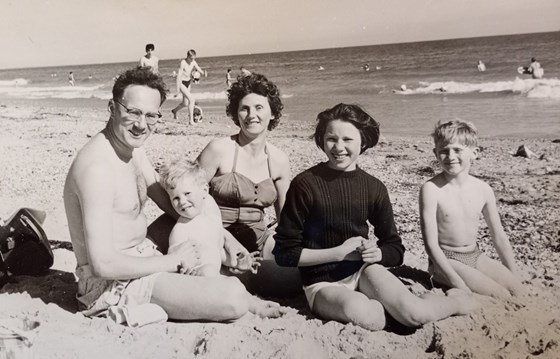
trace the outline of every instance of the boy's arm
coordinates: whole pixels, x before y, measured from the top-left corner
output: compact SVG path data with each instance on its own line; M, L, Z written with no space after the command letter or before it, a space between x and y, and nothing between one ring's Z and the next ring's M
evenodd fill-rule
M508 238L502 226L497 207L494 193L490 186L485 183L483 193L485 197L485 204L483 208L483 212L484 218L487 224L496 250L503 264L510 270L515 273L517 269L512 248Z
M439 246L438 235L437 210L437 188L433 183L427 182L421 187L419 199L420 213L420 219L422 235L426 250L429 257L436 268L439 268L448 281L451 286L470 292L471 291L463 280L453 268Z

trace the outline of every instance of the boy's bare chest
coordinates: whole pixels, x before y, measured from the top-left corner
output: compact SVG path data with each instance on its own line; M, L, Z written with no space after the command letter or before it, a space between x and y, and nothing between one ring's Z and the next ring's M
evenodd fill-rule
M438 216L440 220L448 221L465 220L478 221L484 205L484 200L483 196L475 191L466 190L468 191L443 191L438 200Z

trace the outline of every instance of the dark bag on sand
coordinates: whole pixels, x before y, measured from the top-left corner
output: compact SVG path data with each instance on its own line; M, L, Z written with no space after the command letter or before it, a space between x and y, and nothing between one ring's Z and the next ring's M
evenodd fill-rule
M22 208L17 211L8 219L4 225L0 226L0 286L8 280L8 272L15 275L37 275L45 273L53 264L54 257L46 235L41 226L46 216L45 212L27 208Z

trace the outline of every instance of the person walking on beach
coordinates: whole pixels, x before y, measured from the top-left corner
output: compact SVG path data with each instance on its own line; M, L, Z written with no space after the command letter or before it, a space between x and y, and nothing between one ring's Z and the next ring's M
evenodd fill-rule
M144 143L157 125L162 104L165 100L167 90L163 79L146 68L134 68L123 73L116 79L109 104L110 116L105 128L93 137L78 153L69 170L64 187L64 203L72 243L77 262L78 293L77 298L84 314L90 316L101 315L115 308L124 309L148 303L161 307L170 319L225 321L239 318L250 312L265 316L282 316L282 309L275 303L255 299L249 302L245 288L236 277L200 277L181 274L183 268L189 268L198 263L196 247L186 245L164 256L146 236L147 220L143 211L148 198L152 199L159 207L171 216L178 218L143 148ZM227 254L227 263L235 268L238 253L249 254L238 242L228 236L224 244ZM168 241L167 237L158 241Z
M422 233L429 260L429 271L436 283L449 287L503 298L523 293L522 283L515 275L516 266L511 245L502 227L496 204L495 196L489 185L469 174L470 168L478 153L476 128L472 123L459 120L438 122L432 136L435 144L434 153L443 171L423 185L420 191L420 213ZM481 252L476 242L479 224L479 216L482 211L498 254L504 265L488 257Z
M313 313L326 320L334 320L344 323L352 323L370 330L379 330L385 327L388 313L404 326L415 327L453 315L466 314L478 308L478 304L470 294L458 289L449 290L446 296L428 293L418 296L412 294L404 284L386 268L402 265L405 250L395 225L391 203L386 187L381 181L359 168L357 162L360 154L377 144L379 137L379 124L359 106L340 103L332 108L319 113L314 138L316 145L327 155L327 162L320 163L300 173L291 182L274 238L276 242L273 252L279 265L299 268L307 301ZM370 238L368 221L373 227L376 240Z
M155 48L154 44L149 43L145 47L145 51L146 53L140 60L139 66L148 68L154 73L158 74L159 72L159 67L158 69L159 62L159 58L154 55Z
M226 85L227 89L231 88L232 83L231 70L232 72L231 68L228 68L226 74Z
M191 92L191 85L193 81L193 72L198 71L206 76L206 72L201 68L199 66L196 61L196 51L192 49L187 52L187 57L181 60L176 80L177 92L182 94L182 100L172 111L174 119L177 119L177 113L183 108L187 107L189 112L189 124L194 125L195 123L194 118L195 100L193 95Z
M74 72L70 71L68 77L68 81L71 86L74 86L74 82L75 82L73 73Z

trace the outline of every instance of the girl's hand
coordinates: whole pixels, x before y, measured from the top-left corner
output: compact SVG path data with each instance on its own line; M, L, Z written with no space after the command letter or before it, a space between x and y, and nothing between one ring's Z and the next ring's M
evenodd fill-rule
M382 260L382 253L380 248L376 244L373 240L362 240L362 244L357 248L361 255L362 259L365 263L369 263L371 264L379 262Z
M358 236L356 237L352 237L348 239L342 244L339 247L341 254L342 259L340 260L358 261L362 259L362 257L359 251L360 246L361 246L364 239L363 237Z

